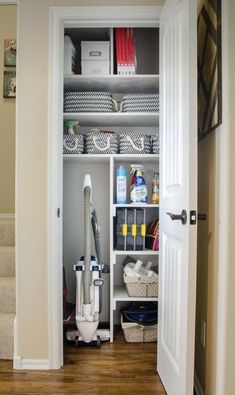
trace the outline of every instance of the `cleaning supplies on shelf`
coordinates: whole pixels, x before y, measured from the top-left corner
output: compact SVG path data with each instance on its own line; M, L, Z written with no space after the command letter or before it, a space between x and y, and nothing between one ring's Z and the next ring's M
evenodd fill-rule
M128 276L139 278L142 276L151 277L149 276L157 277L157 275L152 269L151 271L152 262L150 261L147 262L147 265L143 265L143 261L139 260L136 261L138 262L128 262L124 267L124 274L126 274Z
M118 208L116 211L116 217L115 226L116 230L115 235L115 246L117 250L144 250L145 242L146 227L145 222L145 209L139 208L134 209Z
M84 139L83 135L79 134L78 135L79 123L76 121L70 120L66 122L65 126L67 130L67 134L64 134L63 139L63 154L80 154L84 152Z
M159 221L157 218L157 220L152 222L148 225L147 230L145 242L145 247L148 249L155 251L159 251Z
M152 262L148 262L147 265L143 265L143 263L141 260L137 260L137 263L129 262L124 266L123 273L123 279L129 296L138 297L157 297L158 293L158 274L153 270L151 270Z
M151 204L159 204L159 174L155 172L154 171L153 176L151 182L152 189Z
M147 188L146 183L144 179L143 174L144 169L143 165L136 164L132 164L133 165L130 165L131 169L132 179L131 178L130 197L131 203L147 203Z
M127 193L126 192L127 187L126 182L127 184L126 170L123 166L119 166L117 169L116 184L116 200L117 204L126 204Z

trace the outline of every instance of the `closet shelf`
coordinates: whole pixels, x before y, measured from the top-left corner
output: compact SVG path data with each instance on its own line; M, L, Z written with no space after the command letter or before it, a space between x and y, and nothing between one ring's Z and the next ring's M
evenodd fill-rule
M127 250L114 250L113 252L115 256L122 255L137 255L141 256L146 255L152 255L154 256L159 255L159 251L147 250L133 250L135 251Z
M101 162L108 162L112 158L116 161L120 161L131 162L134 160L140 160L144 163L155 163L159 160L159 155L153 154L144 154L146 155L138 154L64 154L63 157L64 162L78 161Z
M114 287L114 291L113 298L115 302L120 301L158 301L158 298L156 297L133 297L129 296L125 286L124 285L122 286L116 286Z
M129 204L113 204L113 208L143 208L159 208L159 205L157 204L147 204L141 203L143 204L139 203L131 203Z
M154 75L151 74L147 75L140 75L124 76L118 75L96 76L72 75L64 75L64 89L68 91L109 91L113 93L155 93L159 91L159 75Z
M104 126L124 126L128 127L132 126L147 127L145 126L154 127L159 126L159 113L155 112L143 113L138 112L126 113L113 112L97 113L84 113L64 113L64 120L74 120L79 122L80 126L97 126L95 127Z

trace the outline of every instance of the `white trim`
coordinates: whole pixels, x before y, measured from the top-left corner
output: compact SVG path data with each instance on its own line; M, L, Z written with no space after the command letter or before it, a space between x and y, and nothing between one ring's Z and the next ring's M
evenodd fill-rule
M15 219L15 214L1 214L0 212L0 220L3 219Z
M48 321L49 367L52 369L59 369L63 364L63 329L62 327L63 317L61 297L62 293L62 218L57 218L57 207L62 208L62 133L57 132L62 128L63 122L62 118L63 100L63 47L64 26L82 27L87 26L100 27L104 26L113 27L120 25L124 26L149 27L158 26L161 7L155 6L85 6L83 7L50 7L49 34L49 73L48 96L48 129L51 133L48 133Z
M196 373L195 372L194 381L194 390L195 388L196 395L204 395L204 392L201 386L200 382Z
M13 367L14 369L23 370L49 370L49 360L45 359L24 359L21 357L14 357L13 362Z

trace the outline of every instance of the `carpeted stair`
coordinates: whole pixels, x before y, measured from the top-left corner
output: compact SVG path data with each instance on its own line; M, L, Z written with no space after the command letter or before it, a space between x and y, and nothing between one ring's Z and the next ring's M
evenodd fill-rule
M13 219L0 219L0 359L13 359L14 345L14 340L13 331L15 315L15 243L15 225Z

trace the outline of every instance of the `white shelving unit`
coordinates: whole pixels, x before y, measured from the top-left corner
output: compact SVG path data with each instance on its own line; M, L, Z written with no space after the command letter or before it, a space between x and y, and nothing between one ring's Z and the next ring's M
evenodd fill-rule
M109 91L113 93L139 93L144 92L148 93L159 92L159 75L153 74L155 75L137 75L129 76L115 75L99 76L95 76L69 75L64 75L64 90L75 91L77 90L82 91Z
M125 302L140 301L157 301L157 298L139 297L129 297L123 282L121 285L122 261L128 255L145 260L151 259L157 267L159 252L150 250L136 251L123 251L115 249L114 240L114 220L117 208L146 208L146 218L158 218L159 205L151 204L141 204L135 205L128 203L124 205L115 204L116 167L121 164L127 167L132 163L142 163L146 167L147 181L150 186L150 173L159 170L159 156L154 154L145 155L135 154L116 154L112 155L108 154L91 155L87 154L64 155L64 177L73 177L64 187L64 198L67 205L67 212L70 212L70 221L74 220L76 205L82 204L81 200L73 199L73 193L67 189L72 186L74 194L77 193L76 183L80 185L83 174L87 171L91 172L95 183L101 177L103 186L98 186L99 191L94 187L94 194L96 199L103 211L101 232L105 233L105 238L101 233L101 240L105 240L105 250L103 254L110 264L110 342L114 340L114 326L117 315L115 311L119 309L120 305ZM159 76L155 74L127 76L112 75L98 76L64 75L64 91L108 91L118 95L128 93L151 93L159 91ZM111 113L64 113L64 122L68 120L78 120L81 127L101 127L108 126L114 128L146 128L158 131L159 121L159 113L127 113L113 112ZM64 235L66 244L66 223L65 225ZM76 246L76 238L74 238L74 246ZM63 215L67 216L65 208ZM150 187L148 187L148 193L150 193ZM81 209L77 215L81 215ZM107 254L106 248L110 248ZM69 246L70 250L74 247Z
M159 125L159 113L139 113L141 112L123 113L119 112L91 113L84 113L80 113L64 113L64 120L72 120L79 121L81 126L89 126L93 127L108 126L112 125L113 126L136 126L143 127L147 125L150 127L157 126Z

